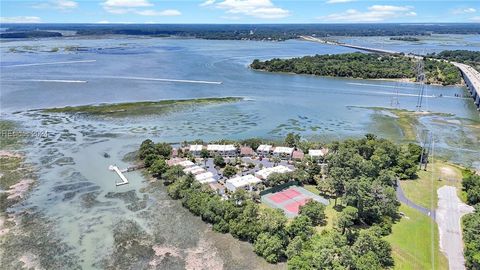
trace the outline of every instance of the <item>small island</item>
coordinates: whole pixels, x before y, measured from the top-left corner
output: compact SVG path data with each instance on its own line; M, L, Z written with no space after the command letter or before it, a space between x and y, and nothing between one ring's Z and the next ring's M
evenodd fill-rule
M415 37L410 37L406 36L408 37L390 37L390 40L401 41L417 42L421 40L420 39Z
M220 97L218 98L204 98L188 99L168 100L152 101L130 102L125 103L103 104L93 105L71 106L56 108L41 109L40 112L52 113L81 114L91 116L125 117L132 116L140 116L164 114L174 110L183 109L194 106L199 106L215 104L238 102L244 99L240 97Z
M298 58L284 59L275 58L267 61L262 61L255 59L250 66L252 69L273 72L283 72L299 74L307 74L321 76L344 77L366 79L405 79L415 81L415 67L418 61L412 58L400 55L393 55L369 54L356 52L354 53L307 56ZM462 78L458 69L453 65L447 62L428 59L425 59L425 71L426 83L431 84L452 85L461 83Z

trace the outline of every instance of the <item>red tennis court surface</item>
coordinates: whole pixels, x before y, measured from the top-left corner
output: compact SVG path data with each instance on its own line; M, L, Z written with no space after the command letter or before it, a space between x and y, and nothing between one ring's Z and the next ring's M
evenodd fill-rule
M292 189L288 189L277 193L276 193L269 197L270 199L271 200L276 203L281 203L285 201L289 200L301 194L297 191Z
M262 202L269 206L273 208L278 208L283 210L288 217L292 218L298 215L300 206L302 206L312 199L321 202L326 205L328 205L328 201L322 197L315 194L301 187L296 186L292 186L284 190L274 193L267 194L262 196Z
M309 198L307 199L303 199L299 201L294 202L286 205L284 208L288 211L292 213L297 214L299 213L299 208L305 204L311 199Z

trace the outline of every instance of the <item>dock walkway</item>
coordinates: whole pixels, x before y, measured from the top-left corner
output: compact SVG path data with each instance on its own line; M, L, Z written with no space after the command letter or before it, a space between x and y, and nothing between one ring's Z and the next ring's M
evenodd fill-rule
M123 172L116 166L114 165L110 165L109 168L109 170L114 171L117 173L120 178L121 178L122 182L116 183L116 186L119 186L124 185L129 183L128 179L124 176ZM127 170L122 170L125 171Z

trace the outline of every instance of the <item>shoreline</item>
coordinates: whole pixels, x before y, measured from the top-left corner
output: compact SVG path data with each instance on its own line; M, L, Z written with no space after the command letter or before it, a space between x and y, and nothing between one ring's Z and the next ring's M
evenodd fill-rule
M257 69L251 68L248 64L248 68L255 72L262 72L270 74L296 75L304 76L308 76L322 78L346 79L359 80L385 81L404 83L420 84L417 82L415 82L413 78L367 78L353 77L331 76L325 76L312 74L300 73L291 72L275 71L270 71L263 69ZM440 86L446 87L451 86L463 87L466 85L465 84L462 77L462 83L458 84L459 83L455 84L445 85L437 83L425 83L425 85Z

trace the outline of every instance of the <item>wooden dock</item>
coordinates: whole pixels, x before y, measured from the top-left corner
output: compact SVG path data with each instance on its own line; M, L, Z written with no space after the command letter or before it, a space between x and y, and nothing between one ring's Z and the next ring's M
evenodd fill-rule
M129 183L128 179L125 177L122 171L127 171L126 169L124 170L120 170L117 166L113 165L110 165L109 168L109 170L114 171L117 173L120 178L121 178L122 182L116 183L116 186L121 186Z

